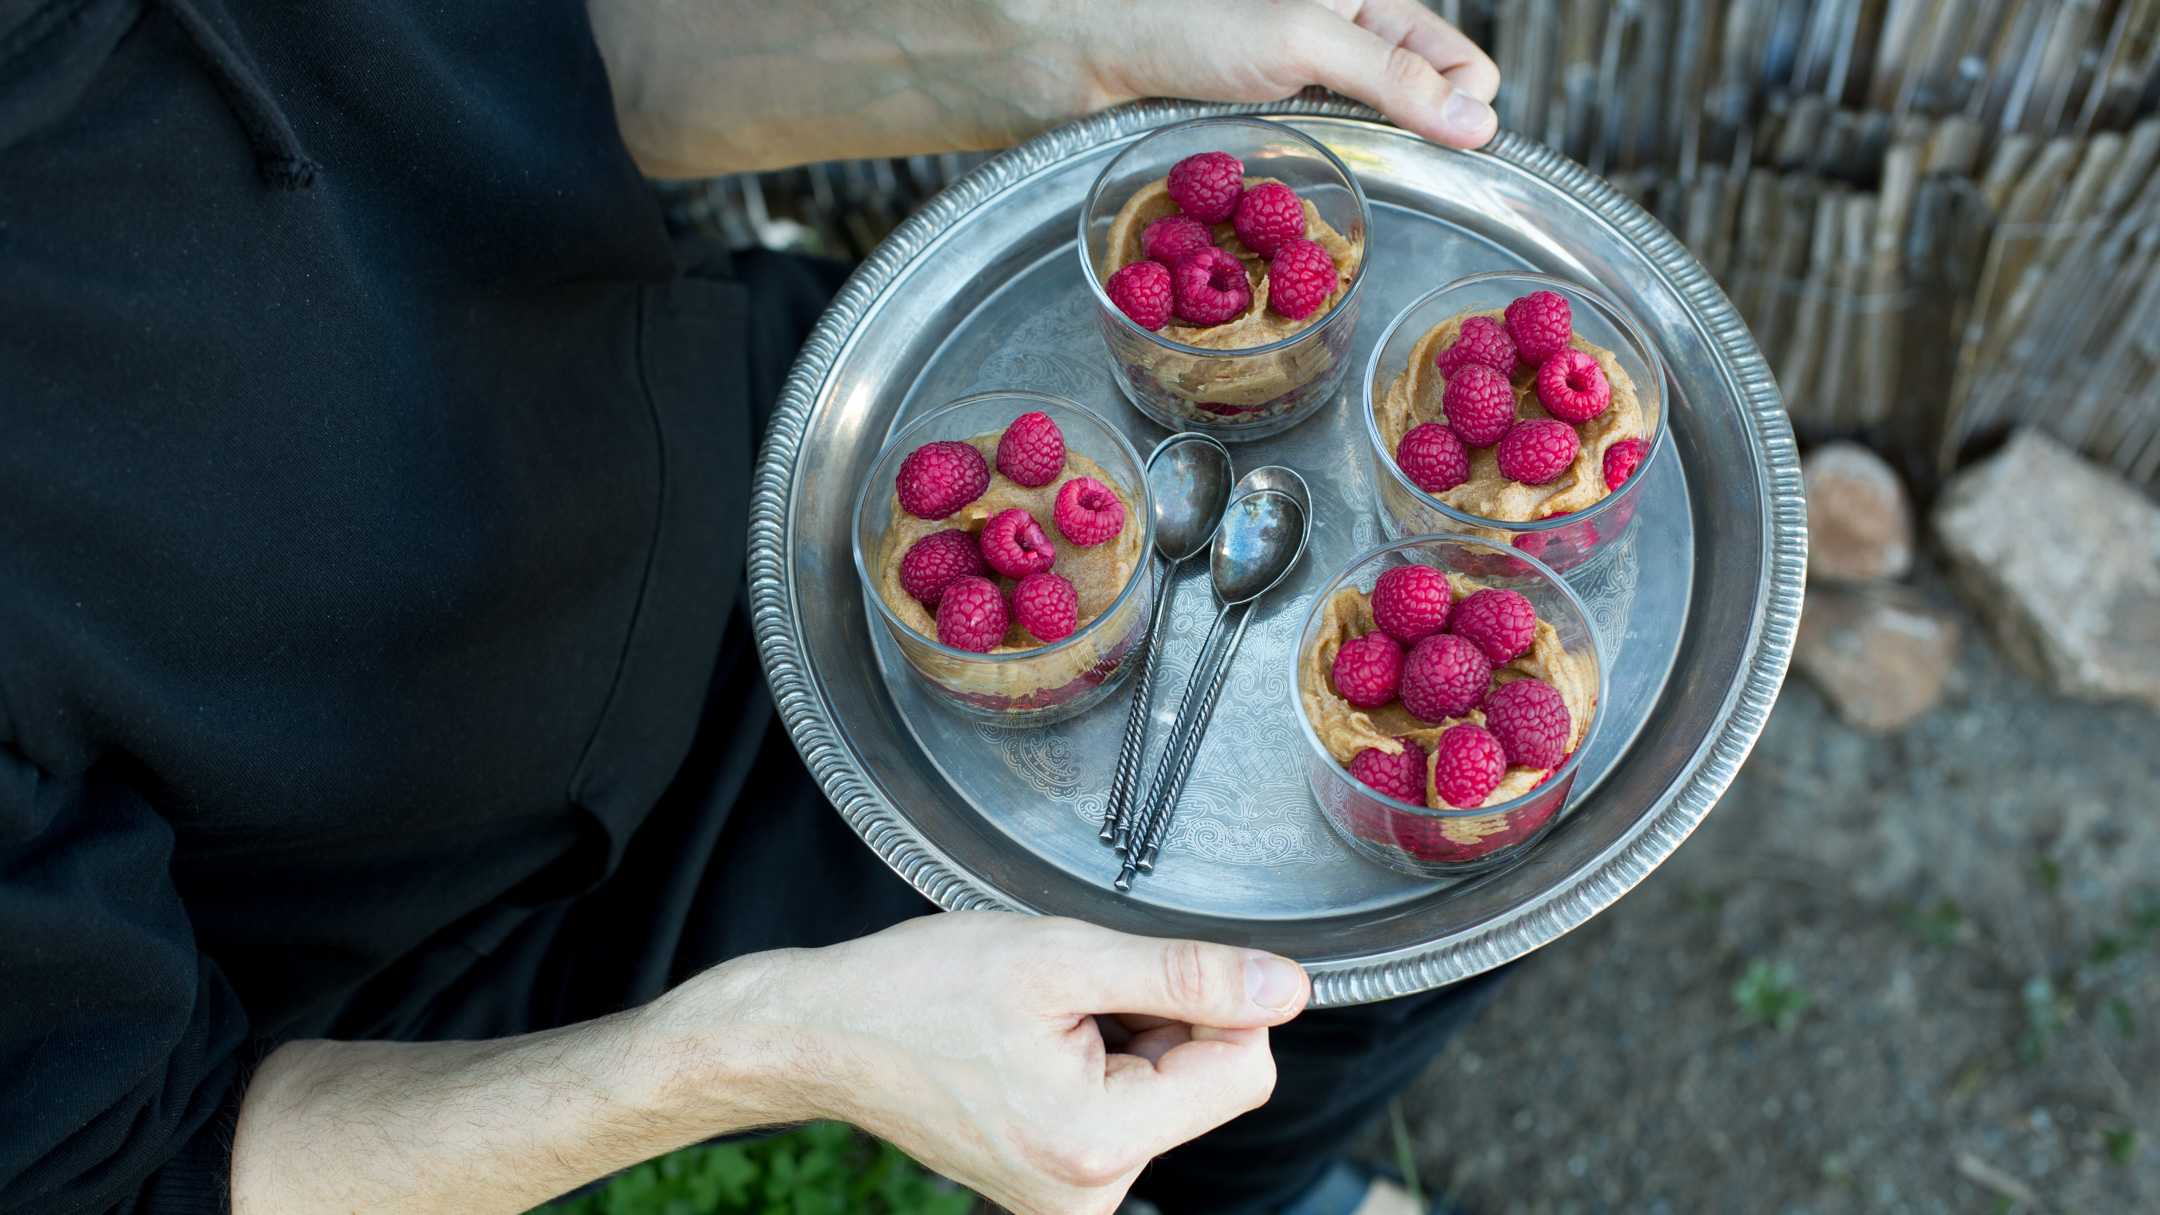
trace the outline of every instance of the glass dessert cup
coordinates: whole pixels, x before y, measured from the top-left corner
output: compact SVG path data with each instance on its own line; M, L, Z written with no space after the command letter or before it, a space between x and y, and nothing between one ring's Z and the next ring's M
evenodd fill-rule
M1095 302L1113 376L1135 408L1170 431L1201 431L1227 442L1261 438L1293 427L1332 400L1345 381L1367 261L1370 212L1364 193L1345 165L1324 146L1290 127L1258 118L1223 117L1193 120L1164 127L1136 141L1112 161L1095 181L1080 215L1078 249L1084 277ZM1278 340L1245 349L1223 350L1183 344L1141 327L1114 304L1103 288L1110 233L1118 213L1139 189L1164 177L1179 160L1207 151L1225 151L1244 162L1246 176L1277 179L1299 193L1328 225L1359 249L1357 263L1334 306Z
M1582 565L1625 533L1649 470L1661 457L1667 421L1664 368L1657 350L1627 311L1595 291L1564 279L1528 272L1502 271L1464 277L1423 296L1394 319L1375 346L1365 372L1361 394L1368 448L1374 467L1377 517L1384 534L1393 539L1440 533L1465 533L1512 545L1562 572ZM1539 290L1555 292L1569 301L1575 333L1610 352L1635 385L1648 447L1638 468L1613 492L1578 511L1527 521L1495 520L1460 510L1419 489L1397 464L1385 438L1378 411L1392 383L1407 367L1414 348L1434 326L1465 313L1503 309L1513 300Z
M872 617L880 617L915 674L959 714L1004 727L1040 725L1076 716L1112 693L1130 664L1126 661L1149 624L1152 602L1153 511L1141 457L1114 424L1074 402L1036 392L1006 391L967 396L922 416L895 434L883 448L858 499L853 534L854 559ZM1138 555L1123 587L1107 607L1064 639L1039 648L1009 653L977 653L948 646L917 631L896 614L882 593L884 539L895 515L894 482L902 460L917 447L936 440L964 440L1003 429L1019 415L1039 411L1049 416L1062 432L1067 449L1095 462L1126 506L1125 529L1140 528Z
M1415 537L1389 544L1354 558L1316 592L1293 655L1289 687L1306 742L1308 782L1327 820L1355 851L1392 869L1419 877L1457 877L1497 868L1518 858L1555 823L1566 805L1583 756L1597 737L1607 694L1606 664L1589 613L1576 593L1553 570L1505 542L1456 534ZM1326 608L1337 591L1353 586L1368 594L1387 568L1418 563L1472 579L1484 587L1516 590L1531 602L1540 621L1552 625L1561 646L1577 664L1587 666L1594 692L1590 724L1575 749L1532 791L1496 805L1466 809L1421 807L1390 797L1353 778L1325 747L1305 708L1305 657L1318 641Z

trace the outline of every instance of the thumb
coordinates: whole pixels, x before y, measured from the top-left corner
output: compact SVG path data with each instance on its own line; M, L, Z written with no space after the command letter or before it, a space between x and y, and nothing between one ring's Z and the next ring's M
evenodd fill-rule
M1155 1016L1202 1026L1245 1029L1281 1024L1299 1013L1310 998L1310 981L1296 962L1262 951L1189 940L1163 940L1091 928L1086 930L1098 939L1078 943L1083 965L1059 968L1057 981L1065 988L1056 994L1072 1006L1066 1011L1081 1014L1125 1013Z

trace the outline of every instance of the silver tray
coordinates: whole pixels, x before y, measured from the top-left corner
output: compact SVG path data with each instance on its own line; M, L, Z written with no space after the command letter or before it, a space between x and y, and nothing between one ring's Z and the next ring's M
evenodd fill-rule
M1771 377L1732 306L1679 243L1636 205L1551 150L1506 131L1482 153L1459 153L1415 139L1341 99L1309 94L1264 108L1143 102L1052 131L981 165L900 227L850 279L803 349L771 422L753 493L750 575L758 645L783 719L820 785L858 833L900 874L941 906L1064 914L1129 931L1264 946L1305 962L1320 1006L1354 1003L1427 989L1486 970L1556 938L1614 901L1672 852L1718 800L1754 741L1785 673L1800 600L1806 541L1797 456ZM1565 819L1514 866L1452 883L1411 880L1357 858L1333 836L1304 784L1288 688L1289 654L1313 588L1352 555L1379 542L1353 371L1338 407L1278 437L1232 446L1239 470L1277 461L1306 471L1320 508L1307 561L1255 618L1157 871L1123 896L1109 886L1118 866L1094 832L1129 698L1122 692L1076 720L1036 731L981 727L934 704L866 610L848 546L853 499L883 441L903 420L970 391L1021 386L1068 396L1122 421L1143 452L1164 434L1117 395L1073 247L1075 213L1101 165L1145 129L1194 116L1259 112L1281 117L1331 147L1360 176L1374 207L1372 273L1352 365L1360 370L1385 322L1426 288L1477 270L1524 266L1594 283L1633 311L1668 361L1669 449L1653 462L1630 538L1568 576L1592 608L1614 672L1607 715ZM1197 573L1181 587L1157 695L1158 740L1213 607Z

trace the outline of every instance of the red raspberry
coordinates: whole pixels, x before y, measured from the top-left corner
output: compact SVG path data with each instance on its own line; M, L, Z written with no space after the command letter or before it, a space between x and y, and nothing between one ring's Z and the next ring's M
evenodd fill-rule
M1021 578L1050 569L1055 559L1055 550L1052 541L1028 511L1012 507L989 518L982 531L981 544L983 555L991 568L1005 577Z
M1220 223L1232 217L1243 191L1243 165L1239 159L1225 152L1213 151L1190 156L1178 162L1169 171L1166 184L1167 192L1185 213L1204 223L1211 224Z
M1263 258L1273 259L1283 241L1304 237L1307 230L1307 219L1302 202L1291 188L1279 182L1266 182L1245 191L1237 204L1232 223L1237 238L1246 247Z
M1365 709L1380 707L1394 698L1402 669L1403 657L1401 647L1385 633L1376 632L1344 643L1339 649L1333 663L1332 674L1337 691L1354 707Z
M1014 588L1011 597L1012 618L1031 635L1046 643L1058 641L1072 634L1077 626L1078 607L1076 590L1069 580L1055 573L1037 572L1022 578Z
M1553 417L1572 424L1585 422L1604 412L1610 404L1611 388L1602 368L1595 358L1583 351L1566 349L1546 360L1537 372L1536 389L1540 401Z
M1340 280L1332 258L1316 243L1299 237L1282 241L1268 269L1270 309L1287 319L1302 320L1316 313L1339 286Z
M1505 476L1527 485L1543 485L1555 480L1571 466L1579 451L1579 439L1572 425L1554 418L1519 421L1503 435L1495 451L1499 470Z
M1189 324L1203 326L1219 324L1242 314L1251 304L1251 283L1243 262L1226 250L1210 246L1180 258L1171 271L1176 316Z
M1435 366L1445 376L1454 377L1462 366L1480 364L1489 367L1505 376L1512 375L1517 363L1517 349L1514 340L1500 323L1488 317L1472 317L1464 322L1455 342L1435 356Z
M1054 505L1054 522L1065 539L1076 546L1089 547L1108 541L1119 534L1125 519L1125 504L1106 485L1092 478L1076 477L1059 488Z
M958 578L984 575L988 569L975 536L958 528L937 532L916 541L901 559L899 575L903 590L929 608L935 609L948 586Z
M999 441L996 458L997 469L1015 483L1028 488L1038 488L1055 480L1065 465L1065 449L1061 431L1052 419L1042 412L1031 412L1016 418L1006 429Z
M1517 345L1519 359L1524 365L1538 366L1554 355L1570 347L1572 337L1570 305L1564 297L1550 291L1540 290L1510 303L1505 310L1506 329Z
M1009 625L1009 609L1003 592L987 578L965 576L947 587L936 614L938 641L953 648L986 654L1001 643Z
M1554 768L1565 758L1571 719L1562 695L1548 683L1534 678L1523 678L1502 685L1489 696L1485 705L1486 727L1501 744L1510 762L1534 768Z
M1616 490L1633 475L1642 462L1647 452L1647 440L1638 437L1617 441L1608 447L1603 458L1603 473L1608 490Z
M958 441L936 441L921 446L903 459L895 480L896 495L903 510L921 519L943 519L982 496L989 486L990 468L979 451L973 445Z
M1449 617L1452 601L1451 590L1444 574L1429 566L1412 564L1389 568L1378 577L1370 597L1371 607L1379 627L1403 645L1410 646L1442 630Z
M1529 651L1535 639L1537 621L1534 608L1528 599L1516 591L1498 588L1487 588L1473 593L1454 606L1448 632L1475 644L1495 665L1511 661Z
M1105 292L1116 306L1136 323L1150 331L1158 331L1172 318L1174 302L1172 277L1169 271L1154 261L1141 261L1122 267L1111 275L1104 285Z
M1480 806L1505 776L1507 757L1500 742L1485 728L1464 722L1443 731L1435 746L1436 759L1433 777L1437 792L1448 805L1462 810Z
M1436 722L1461 716L1482 704L1491 685L1493 664L1477 646L1461 637L1439 633L1418 642L1406 659L1398 690L1406 710L1421 721Z
M1426 752L1417 741L1408 737L1399 737L1395 740L1403 746L1403 752L1391 754L1377 748L1365 748L1354 757L1348 768L1352 778L1385 795L1421 807L1427 806Z
M1213 233L1209 226L1186 214L1172 214L1151 222L1142 233L1141 242L1145 257L1168 267L1185 255L1214 245Z
M1452 430L1438 423L1423 423L1409 431L1397 447L1396 462L1419 489L1429 494L1440 494L1461 485L1468 477L1468 455L1463 443Z
M1512 384L1506 375L1480 363L1472 363L1463 367L1447 381L1443 392L1442 407L1449 426L1467 447L1484 447L1497 443L1515 421L1515 399Z

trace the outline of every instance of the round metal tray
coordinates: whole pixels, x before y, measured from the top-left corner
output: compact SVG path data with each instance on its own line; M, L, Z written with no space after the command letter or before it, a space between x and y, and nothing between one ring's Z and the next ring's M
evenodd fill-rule
M1478 154L1441 149L1376 121L1369 109L1308 94L1266 108L1142 102L1050 132L990 161L934 199L863 263L805 346L771 422L753 493L750 573L758 645L784 721L828 797L886 862L939 904L1066 914L1129 931L1265 946L1306 963L1321 1006L1419 991L1474 974L1547 943L1611 903L1671 853L1716 802L1757 736L1785 672L1801 591L1806 539L1796 453L1771 377L1731 305L1673 237L1610 187L1546 148L1507 132ZM1306 788L1288 688L1289 653L1313 588L1352 554L1379 543L1360 416L1350 399L1282 436L1232 447L1238 469L1283 462L1306 472L1318 504L1313 544L1292 582L1260 606L1156 871L1123 896L1110 887L1118 865L1094 832L1129 698L1121 693L1081 718L1039 731L982 727L946 711L915 685L891 640L867 615L848 546L853 498L883 441L904 420L970 391L1024 386L1068 396L1122 421L1143 451L1164 434L1117 395L1072 245L1073 217L1100 166L1143 130L1192 116L1255 112L1278 116L1325 143L1358 173L1374 205L1373 264L1354 367L1393 314L1432 285L1479 270L1526 266L1592 283L1631 309L1667 358L1672 427L1627 539L1568 576L1596 615L1614 675L1607 715L1566 818L1513 867L1448 884L1409 879L1359 859L1333 837ZM1157 746L1213 606L1202 574L1181 585L1155 705Z

